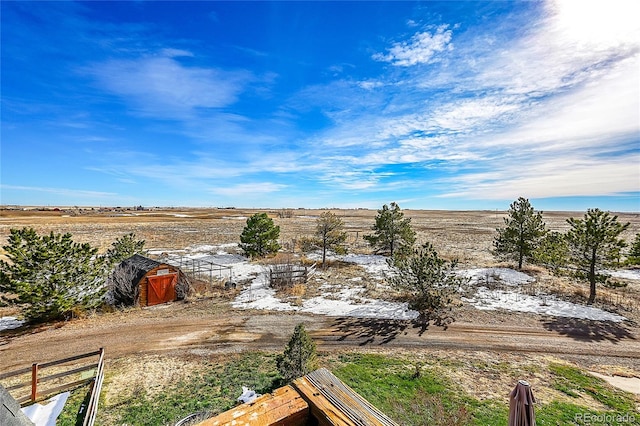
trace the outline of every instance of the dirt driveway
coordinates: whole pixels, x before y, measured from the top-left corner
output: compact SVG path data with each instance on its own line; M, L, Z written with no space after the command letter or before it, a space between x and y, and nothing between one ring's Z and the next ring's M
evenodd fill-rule
M450 349L469 351L491 351L521 353L544 353L565 358L582 359L587 366L606 363L634 367L640 363L640 342L638 329L625 324L549 318L524 324L455 322L447 330L433 326L422 329L407 321L341 318L295 313L233 310L223 301L215 299L188 303L175 303L158 307L118 312L15 332L1 332L0 337L0 371L8 371L27 366L36 361L40 362L62 358L104 347L108 358L113 359L136 354L169 353L219 354L240 352L248 350L281 351L296 324L304 322L322 352L354 348L390 350L409 349L413 350Z

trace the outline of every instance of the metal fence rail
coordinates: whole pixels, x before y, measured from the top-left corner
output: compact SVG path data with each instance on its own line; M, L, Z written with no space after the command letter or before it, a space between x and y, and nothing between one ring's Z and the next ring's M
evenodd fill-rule
M213 284L214 279L221 280L233 281L232 267L220 264L204 259L196 259L186 256L178 256L167 255L155 257L158 261L175 266L180 268L184 273L193 278L209 282L209 286Z
M5 388L9 392L30 387L30 394L20 394L15 399L19 404L32 403L62 392L70 390L82 385L92 383L88 403L79 410L84 417L83 426L92 426L95 420L104 372L104 347L99 350L45 363L35 363L29 367L0 374L0 380L3 380L31 373L30 380L19 382ZM48 368L96 356L98 356L98 362L83 366L72 368L53 374L42 376L42 371ZM90 370L97 371L92 377L69 381L53 387L45 387L40 384L57 381Z

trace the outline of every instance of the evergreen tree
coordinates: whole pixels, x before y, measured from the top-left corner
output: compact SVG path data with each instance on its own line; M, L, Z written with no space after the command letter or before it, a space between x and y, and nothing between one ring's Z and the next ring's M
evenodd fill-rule
M546 233L546 226L542 218L542 212L536 212L527 199L520 197L510 205L509 213L509 217L504 219L505 227L497 229L498 234L494 240L494 254L500 258L516 260L518 263L518 269L522 268L523 262L527 259L531 258L540 240Z
M414 249L410 255L394 261L390 259L389 263L393 272L386 277L388 283L394 288L402 292L408 303L409 308L417 311L420 315L419 320L424 323L434 320L437 325L447 324L454 319L451 315L453 296L466 280L452 272L457 265L457 261L447 261L439 257L433 246L429 243L425 243L421 247Z
M248 219L240 237L241 243L239 247L244 251L247 256L254 257L263 257L269 254L277 252L280 248L278 241L280 230L279 226L274 225L273 220L268 217L267 213L256 213Z
M390 206L384 205L375 218L375 224L370 228L374 231L374 235L365 235L363 238L379 253L387 254L392 257L397 254L404 254L410 251L416 239L416 234L411 226L411 218L404 218L404 214L396 203L392 202Z
M541 239L539 244L533 252L533 261L550 269L557 274L561 273L567 266L569 261L568 257L569 251L568 243L565 235L559 232L553 231L548 233Z
M344 251L342 244L347 240L347 234L344 230L344 223L341 218L329 211L326 211L321 214L316 223L316 229L315 233L317 244L322 250L322 266L325 266L327 250Z
M23 317L32 322L43 321L71 317L74 312L97 307L102 301L102 296L105 290L104 284L107 271L105 258L97 255L97 249L87 244L73 243L71 234L54 234L39 236L33 228L24 228L20 230L11 229L8 244L3 247L10 262L0 260L0 294L6 300L21 306Z
M640 233L636 233L634 241L632 244L629 253L627 257L627 263L630 265L640 265Z
M112 244L111 248L107 251L106 256L107 260L111 266L117 265L124 260L136 254L144 255L146 253L144 249L145 244L145 240L136 240L136 237L134 233L130 233L121 237L114 242Z
M303 376L313 371L317 368L316 353L316 346L312 339L305 329L304 324L301 323L296 326L293 334L288 342L283 354L278 355L276 359L277 368L286 383L288 383L299 377Z
M630 226L629 221L625 224L620 223L617 216L611 216L609 212L605 212L597 209L588 209L583 219L570 218L566 220L572 228L566 234L570 252L569 253L570 259L576 268L575 276L580 279L587 278L590 285L590 294L587 304L591 304L595 301L596 293L596 282L604 283L607 279L606 275L599 273L601 269L615 265L620 258L622 249L626 246L625 241L618 236Z

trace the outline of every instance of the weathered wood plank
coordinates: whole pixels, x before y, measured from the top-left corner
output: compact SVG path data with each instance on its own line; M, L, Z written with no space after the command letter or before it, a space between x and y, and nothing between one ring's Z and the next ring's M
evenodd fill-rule
M290 386L285 386L274 391L273 393L261 396L252 403L241 405L200 423L197 426L290 426L303 426L307 424L309 413L309 406L301 396Z
M309 404L312 416L316 418L320 426L328 425L333 426L398 426L396 423L341 381L326 369L322 368L294 381L293 386L298 392Z

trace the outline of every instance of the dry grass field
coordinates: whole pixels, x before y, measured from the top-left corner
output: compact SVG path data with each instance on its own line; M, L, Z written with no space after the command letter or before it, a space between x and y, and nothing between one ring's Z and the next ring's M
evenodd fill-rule
M23 210L0 210L0 241L5 242L11 228L32 227L42 233L71 233L77 242L87 242L104 250L119 236L132 232L146 241L146 248L159 248L179 249L190 245L207 244L215 245L238 242L247 217L257 212L266 211L281 228L281 239L283 246L290 248L294 241L313 234L317 218L324 210L296 209L268 210L218 209L198 209L176 208L171 209L144 211L97 211L72 209L59 211ZM413 227L418 233L418 243L430 241L443 256L456 257L463 263L481 266L492 265L495 261L489 252L497 227L503 226L503 220L507 215L505 211L450 211L404 210L405 216L411 218ZM353 210L337 209L332 211L342 218L349 235L349 250L353 252L368 252L368 248L361 236L370 233L377 212L373 210ZM583 212L546 212L543 217L549 229L559 231L568 230L567 217L582 217ZM631 226L624 236L629 242L640 229L640 213L618 213L620 222L630 222Z
M503 311L481 311L467 305L456 310L457 321L448 330L432 329L425 333L396 321L347 320L303 314L234 310L229 305L230 294L146 309L133 309L93 315L64 324L48 325L11 337L0 336L0 369L13 369L27 362L60 357L103 346L107 347L109 372L104 393L103 424L118 424L119 410L143 392L149 399L171 384L200 373L202 363L216 365L250 351L279 351L296 322L304 321L321 349L323 359L330 364L354 351L413 360L434 373L464 387L469 394L478 401L502 400L517 379L524 377L531 379L541 403L570 403L599 410L607 408L587 394L578 392L578 398L559 392L550 365L569 363L590 371L640 378L638 367L640 310L640 288L637 281L618 289L599 288L597 307L615 310L622 299L633 309L623 312L629 320L622 325L592 324L588 321L553 320L532 314ZM64 210L60 211L0 210L0 241L4 246L11 228L33 227L40 233L71 233L77 242L88 242L104 251L119 237L132 232L146 241L146 249L173 250L196 245L216 245L237 243L247 218L260 210L226 209L170 209L146 211L93 211ZM462 267L514 266L499 263L490 253L496 228L503 225L504 211L430 211L404 210L418 234L418 242L430 241L445 258L458 258ZM296 241L313 234L317 218L323 210L274 210L265 210L281 229L281 243L286 250L299 252ZM587 285L551 275L541 267L527 266L526 270L544 290L577 303L585 303L588 292ZM349 235L348 250L353 253L371 253L362 236L370 232L376 210L335 210L344 222ZM566 231L568 217L582 217L583 212L546 212L543 217L551 230ZM358 266L343 265L325 273L323 282L346 281L360 274ZM640 214L618 214L620 221L632 223L623 237L630 242L640 230ZM315 296L318 289L310 285L306 296ZM2 307L0 316L15 313Z
M87 242L104 251L119 237L128 233L135 233L138 238L146 240L146 249L173 250L196 245L215 245L239 243L239 237L248 217L258 212L267 212L281 230L280 242L285 251L299 251L296 241L313 235L317 217L325 210L299 209L275 209L267 210L173 208L142 211L102 211L98 209L63 209L56 211L32 209L28 210L0 210L0 241L4 245L11 228L33 227L40 233L71 233L76 242ZM507 211L450 211L404 210L405 216L411 218L413 227L417 233L417 243L431 242L440 255L448 259L458 259L461 267L513 266L499 263L490 253L497 228L503 226ZM350 253L371 253L370 248L362 237L370 232L377 210L353 209L335 209L331 210L341 217L348 233L347 248ZM555 277L534 266L527 266L527 272L534 274L542 287L551 292L580 299L586 297L587 291L586 285ZM633 303L640 304L640 288L629 286L621 290L599 289L603 301ZM549 229L556 231L566 231L569 227L566 220L570 217L581 217L585 212L544 212L544 219ZM630 243L640 230L640 213L617 213L620 221L632 223L623 237Z

